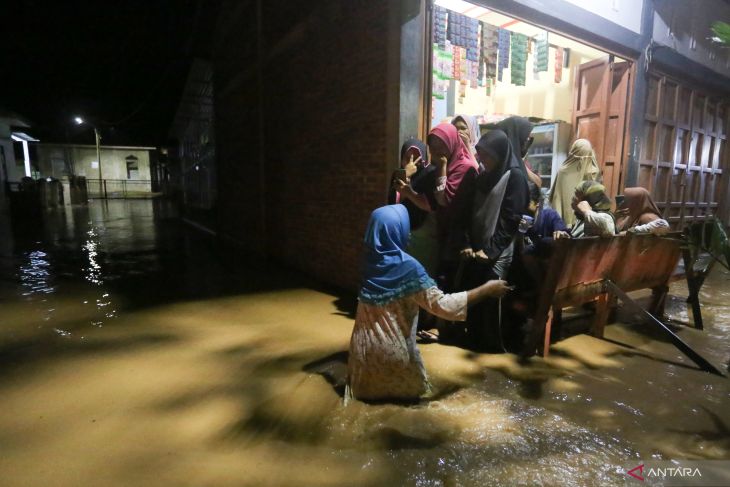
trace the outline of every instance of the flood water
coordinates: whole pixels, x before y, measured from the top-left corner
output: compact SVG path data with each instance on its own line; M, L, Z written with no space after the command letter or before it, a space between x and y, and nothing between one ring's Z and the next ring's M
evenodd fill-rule
M104 201L47 214L44 223L0 228L0 477L6 486L68 486L417 485L421 486L492 485L632 485L624 471L651 459L730 459L730 380L703 372L665 340L624 312L621 321L606 328L606 341L578 334L555 345L549 358L522 364L512 355L474 354L459 348L432 344L420 346L438 398L415 406L342 404L341 388L351 327L354 297L332 293L295 273L249 261L242 252L222 251L209 236L182 223L164 201ZM730 352L730 275L717 266L701 291L705 331L678 325L679 335L726 373ZM673 284L667 312L678 321L692 321L684 302L686 285Z

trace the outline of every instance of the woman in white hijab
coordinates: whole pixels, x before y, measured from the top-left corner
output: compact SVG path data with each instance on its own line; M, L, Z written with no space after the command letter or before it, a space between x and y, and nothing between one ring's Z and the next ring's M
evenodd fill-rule
M472 156L476 156L476 151L475 147L481 136L478 122L475 116L460 114L458 114L449 122L456 127L459 135L469 149Z
M572 145L568 157L562 164L558 172L550 194L550 205L560 214L566 225L571 226L577 221L571 205L576 186L583 181L597 181L600 171L591 143L585 139L577 139Z

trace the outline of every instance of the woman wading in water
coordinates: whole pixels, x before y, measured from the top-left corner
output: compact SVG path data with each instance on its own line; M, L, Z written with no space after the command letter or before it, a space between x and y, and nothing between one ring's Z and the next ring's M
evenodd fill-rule
M415 400L431 391L422 360L416 344L416 333L419 307L447 320L465 321L467 315L467 307L488 297L502 297L508 290L506 281L492 280L468 291L446 294L439 289L420 263L404 251L408 243L410 224L407 209L402 205L390 205L373 210L365 235L363 281L349 351L347 396L365 400Z

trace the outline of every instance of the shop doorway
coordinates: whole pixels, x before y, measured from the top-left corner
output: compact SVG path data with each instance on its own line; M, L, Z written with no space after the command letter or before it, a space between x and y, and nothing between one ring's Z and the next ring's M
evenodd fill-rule
M628 125L633 73L633 63L580 41L469 2L460 0L436 0L431 16L431 45L432 75L430 84L430 127L458 114L477 116L483 134L490 125L514 114L528 118L536 125L533 131L534 142L527 156L528 163L543 181L543 188L549 188L573 141L578 138L586 138L592 143L601 168L603 181L611 197L623 191L623 178L629 154Z
M627 133L629 100L632 72L630 63L623 61L616 61L613 56L607 56L577 66L573 91L573 111L571 121L575 138L585 138L591 141L602 169L603 181L609 195L614 196L622 191L622 170L628 155Z

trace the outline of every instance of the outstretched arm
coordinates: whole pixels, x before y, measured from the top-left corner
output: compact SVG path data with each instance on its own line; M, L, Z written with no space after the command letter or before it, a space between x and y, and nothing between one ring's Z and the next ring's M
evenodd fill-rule
M420 292L413 296L418 305L426 310L430 313L447 320L460 321L465 321L467 314L467 307L479 302L488 297L503 297L509 289L506 282L501 280L492 280L472 290L449 294L446 294L435 286Z
M470 306L479 302L488 297L497 298L501 298L511 289L504 280L490 280L478 287L467 291L467 306Z

